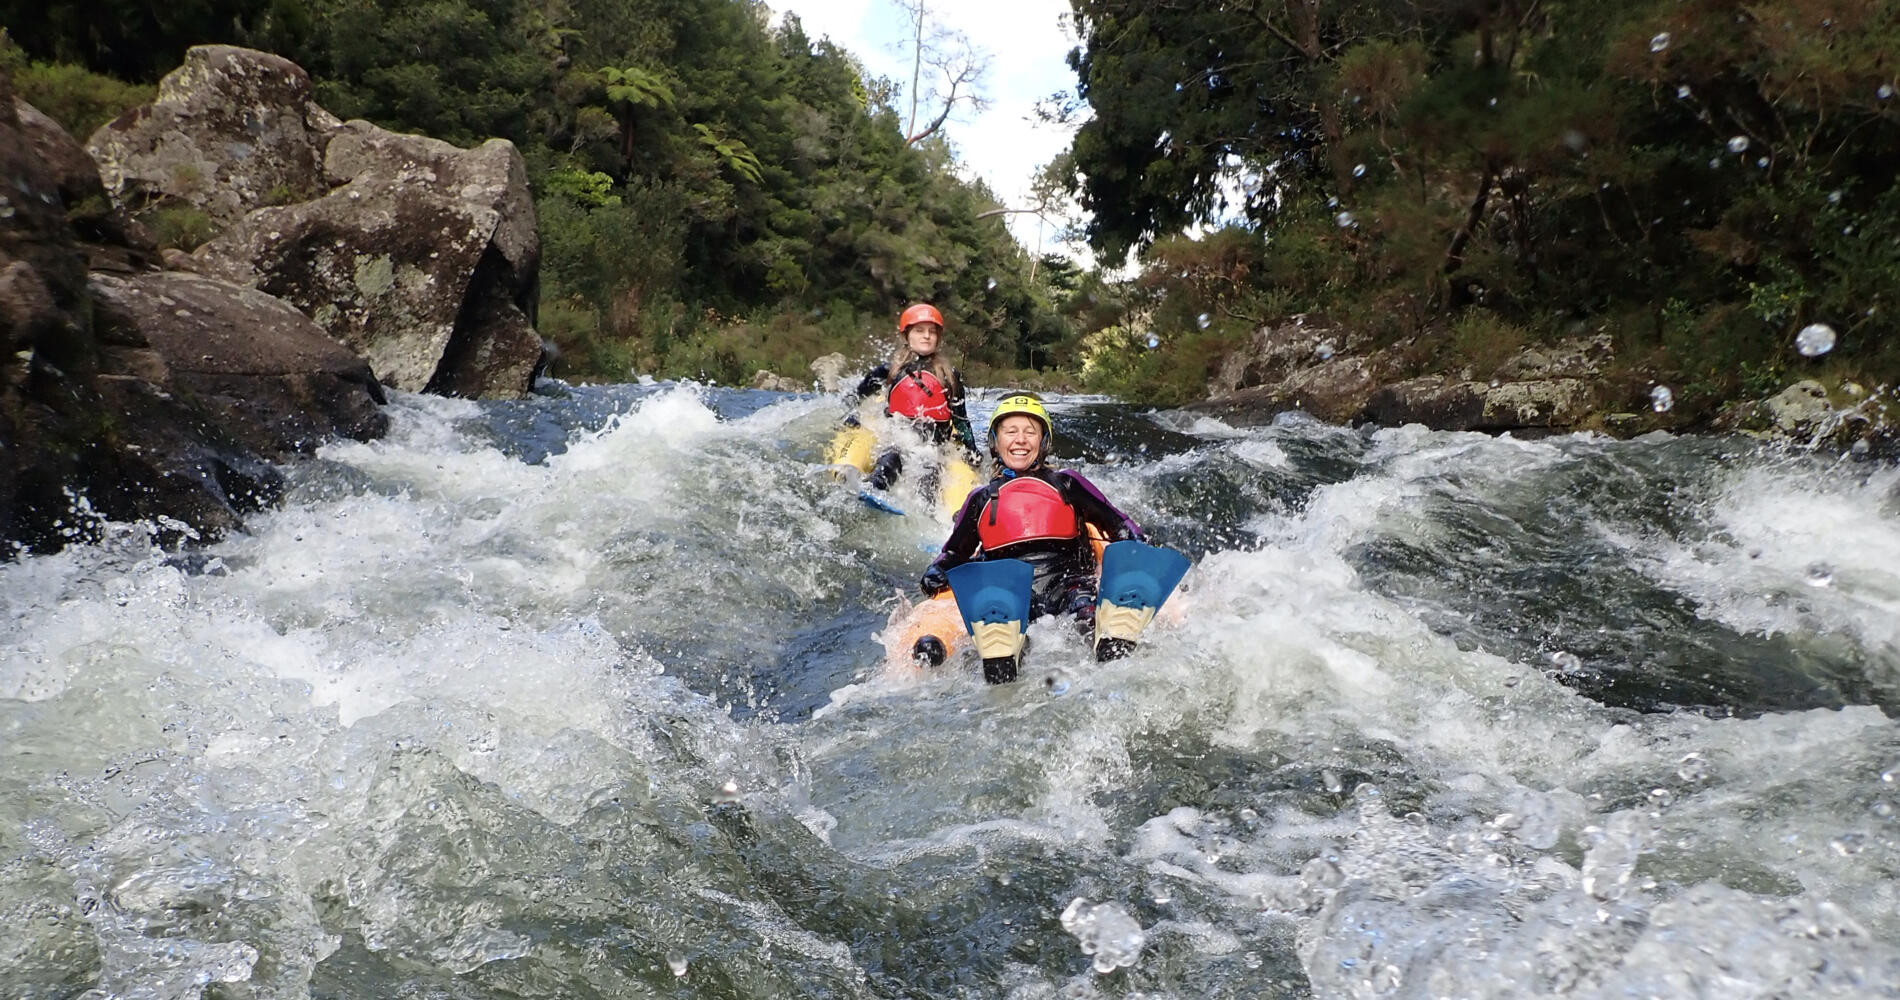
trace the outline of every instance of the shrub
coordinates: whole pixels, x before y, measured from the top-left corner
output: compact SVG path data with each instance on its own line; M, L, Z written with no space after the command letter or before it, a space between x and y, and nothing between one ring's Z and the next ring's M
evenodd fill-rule
M15 72L14 84L17 95L60 124L70 134L82 142L96 129L128 110L151 102L157 93L154 86L129 84L73 65L34 62Z
M187 205L174 204L161 207L143 213L137 218L150 230L160 248L174 248L187 251L194 250L217 235L218 228L211 218L201 210Z

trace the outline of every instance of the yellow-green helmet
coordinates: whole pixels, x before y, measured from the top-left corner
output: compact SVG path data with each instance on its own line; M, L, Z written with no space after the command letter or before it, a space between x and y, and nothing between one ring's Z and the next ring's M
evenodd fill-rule
M994 449L997 425L1004 418L1013 415L1024 415L1032 417L1042 425L1043 439L1042 452L1046 455L1053 437L1052 423L1042 402L1036 394L1029 392L1014 392L1002 398L998 403L990 418L988 438Z

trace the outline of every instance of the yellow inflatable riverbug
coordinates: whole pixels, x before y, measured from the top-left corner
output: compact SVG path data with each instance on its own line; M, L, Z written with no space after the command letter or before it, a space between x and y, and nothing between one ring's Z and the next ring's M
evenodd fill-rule
M978 471L947 447L949 453L937 477L937 509L942 517L951 517L967 497L981 482ZM856 469L860 475L869 475L873 466L876 436L869 428L862 426L847 426L838 431L827 448L826 462L834 466L848 466ZM889 502L867 494L864 499L866 503L890 513L904 513Z

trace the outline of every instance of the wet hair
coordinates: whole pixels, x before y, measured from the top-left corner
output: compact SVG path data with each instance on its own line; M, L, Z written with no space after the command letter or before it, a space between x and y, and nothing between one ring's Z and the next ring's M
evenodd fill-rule
M940 338L938 350L931 355L925 367L944 385L953 398L961 395L963 388L955 375L953 366L949 363ZM905 366L921 356L910 349L906 332L900 334L900 342L888 363L891 376L894 380Z

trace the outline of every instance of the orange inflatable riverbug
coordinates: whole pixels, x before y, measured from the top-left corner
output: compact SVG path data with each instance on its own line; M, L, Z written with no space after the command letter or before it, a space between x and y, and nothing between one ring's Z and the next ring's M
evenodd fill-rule
M941 663L948 662L971 641L952 591L946 590L937 595L913 604L903 603L895 610L881 636L886 655L887 670L909 669L932 665L917 656L918 641L932 636L942 645ZM1107 540L1094 525L1087 527L1098 568Z

